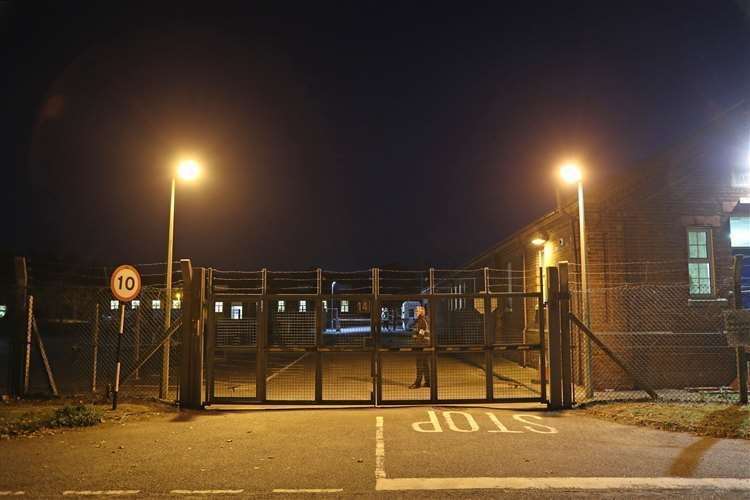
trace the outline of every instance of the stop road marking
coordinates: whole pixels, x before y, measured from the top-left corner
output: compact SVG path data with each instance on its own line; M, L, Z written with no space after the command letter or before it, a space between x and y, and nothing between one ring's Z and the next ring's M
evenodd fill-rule
M522 424L519 429L511 429L505 426L496 415L490 412L484 412L490 423L488 433L498 433L521 434L527 432L539 434L557 434L558 430L551 426L540 423L543 419L537 415L523 414L515 414L511 416L515 426ZM470 433L480 431L480 424L471 413L460 411L442 411L442 418L450 431L462 433ZM414 431L422 433L443 433L443 427L440 419L435 411L427 410L428 420L411 423Z

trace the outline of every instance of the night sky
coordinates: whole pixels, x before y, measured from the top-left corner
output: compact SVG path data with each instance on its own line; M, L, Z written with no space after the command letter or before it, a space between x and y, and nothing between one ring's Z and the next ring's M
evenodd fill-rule
M745 98L750 88L750 21L748 3L711 1L597 2L450 2L443 8L432 2L203 2L194 6L125 2L11 4L0 7L2 39L2 236L0 251L104 264L165 261L170 175L179 155L196 155L204 166L204 175L196 184L178 184L175 257L225 269L356 269L399 264L410 268L458 266L554 206L555 164L571 154L585 161L591 185L704 126L714 116Z

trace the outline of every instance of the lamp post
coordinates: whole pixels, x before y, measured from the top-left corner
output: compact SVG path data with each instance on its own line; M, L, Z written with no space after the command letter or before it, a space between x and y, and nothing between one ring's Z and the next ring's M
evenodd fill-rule
M560 174L564 181L570 184L577 183L577 197L579 216L580 264L581 264L581 286L583 290L581 298L583 316L583 320L588 327L591 328L590 300L588 284L588 275L587 271L588 263L586 240L585 207L584 201L583 178L581 169L578 164L570 162L561 166L560 170ZM586 392L586 396L589 398L593 396L592 372L592 361L591 342L589 338L585 337L583 341L584 361L585 365L584 374L584 384Z
M164 319L164 330L166 335L171 326L172 294L173 268L172 264L173 260L174 218L176 183L176 176L172 175L168 233L166 287L165 293L166 299ZM166 399L168 395L169 385L169 371L171 342L169 338L166 338L163 345L162 370L159 393L161 399ZM199 175L199 166L197 162L193 160L184 160L179 163L177 170L177 175L182 179L189 181L194 180Z
M334 293L334 289L337 282L333 281L331 284L331 303L330 307L331 323L331 329L333 330L335 329L334 316L334 296L333 298Z

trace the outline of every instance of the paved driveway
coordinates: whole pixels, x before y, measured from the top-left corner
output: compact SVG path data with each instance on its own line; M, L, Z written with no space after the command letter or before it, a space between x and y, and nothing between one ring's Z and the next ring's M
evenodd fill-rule
M600 495L604 492L625 497L663 491L750 497L750 441L706 438L610 423L571 412L552 413L529 409L411 407L403 408L184 412L122 425L111 424L49 436L0 441L0 494L21 493L28 497L106 495L151 497L159 495L186 496L297 496L301 495L366 496L497 496L499 490L519 496Z

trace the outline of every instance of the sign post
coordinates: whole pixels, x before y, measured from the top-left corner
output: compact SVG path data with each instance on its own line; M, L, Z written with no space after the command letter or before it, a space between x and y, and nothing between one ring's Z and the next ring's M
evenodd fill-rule
M116 356L116 362L115 379L112 409L116 411L118 397L121 368L121 351L122 337L124 333L125 305L139 295L141 288L141 278L139 273L133 266L127 265L121 265L113 273L110 280L111 290L115 298L119 301L120 317Z

